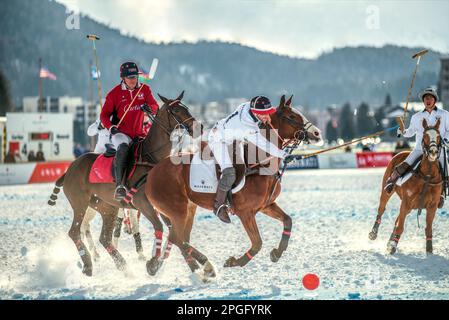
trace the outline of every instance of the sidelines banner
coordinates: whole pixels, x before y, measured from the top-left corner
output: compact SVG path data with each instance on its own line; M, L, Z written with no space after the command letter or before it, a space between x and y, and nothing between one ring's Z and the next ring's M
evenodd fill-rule
M386 167L393 157L393 153L389 152L361 152L363 153L358 153L356 154L357 160L357 168L369 168L382 167Z
M356 154L352 153L331 153L327 154L318 154L319 169L334 169L353 168L357 168Z
M319 167L318 160L317 156L311 156L313 157L302 159L300 160L296 159L287 164L287 168L285 169L318 169Z
M64 174L70 165L72 161L60 161L56 162L38 162L28 163L6 164L0 164L0 185L13 185L17 184L40 183L54 182L63 174Z
M287 169L333 169L356 168L367 168L386 167L393 157L393 152L365 152L355 153L349 152L347 153L333 153L321 154L312 157L299 160L293 160L287 165Z

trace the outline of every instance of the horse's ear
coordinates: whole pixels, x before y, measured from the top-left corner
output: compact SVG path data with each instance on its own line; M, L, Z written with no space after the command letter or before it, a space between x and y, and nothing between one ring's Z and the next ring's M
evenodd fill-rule
M428 124L426 120L427 119L423 119L422 124L424 129L427 129L428 128Z
M181 93L175 100L181 101L183 98L185 90L184 92L184 89Z
M284 108L285 106L285 95L282 95L281 100L280 98L279 108Z
M292 107L291 106L293 95L291 95L289 99L285 102L286 106Z
M169 102L169 100L163 96L158 93L159 98L166 104L170 103Z

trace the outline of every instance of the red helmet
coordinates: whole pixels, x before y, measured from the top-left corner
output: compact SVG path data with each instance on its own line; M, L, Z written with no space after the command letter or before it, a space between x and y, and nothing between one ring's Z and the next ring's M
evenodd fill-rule
M257 96L253 98L252 97L250 104L250 110L255 114L271 114L275 112L276 112L276 108L272 106L270 101L267 97L263 96Z

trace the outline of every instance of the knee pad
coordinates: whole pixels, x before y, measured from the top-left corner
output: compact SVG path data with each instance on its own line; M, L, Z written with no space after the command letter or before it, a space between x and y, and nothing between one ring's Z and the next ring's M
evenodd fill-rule
M221 190L226 191L230 190L236 179L236 172L234 167L228 167L230 168L225 168L222 173L222 176L219 182L219 184L218 186Z

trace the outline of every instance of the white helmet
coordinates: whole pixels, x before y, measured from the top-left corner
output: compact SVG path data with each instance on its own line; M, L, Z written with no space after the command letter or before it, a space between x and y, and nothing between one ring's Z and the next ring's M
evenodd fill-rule
M434 100L438 101L438 97L437 92L431 87L429 87L420 92L419 97L422 102L423 100L425 95L431 95L436 99Z

